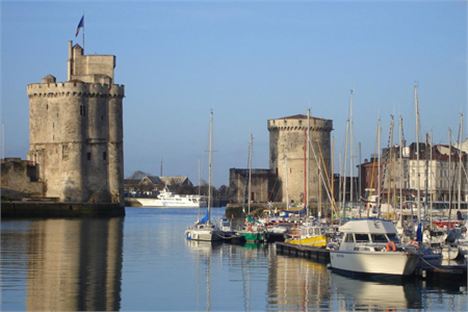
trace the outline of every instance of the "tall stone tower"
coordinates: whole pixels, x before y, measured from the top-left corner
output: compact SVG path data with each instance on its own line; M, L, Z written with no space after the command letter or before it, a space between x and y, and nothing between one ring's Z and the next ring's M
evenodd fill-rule
M70 40L68 47L67 81L58 83L53 75L45 76L40 83L28 84L27 89L30 109L29 114L30 146L27 158L36 162L39 166L39 176L46 186L46 197L58 198L62 202L123 204L123 139L122 102L124 95L124 86L114 84L115 55L84 55L83 48L77 44L73 46Z
M308 123L307 116L303 115L292 116L268 120L268 128L270 135L270 169L277 175L281 194L277 194L277 198L282 198L282 202L287 202L304 205L305 200L306 188L306 181L309 180L309 205L316 206L319 198L319 193L322 200L326 200L327 196L324 187L321 192L319 185L319 180L318 167L311 148L309 155L310 176L307 180L306 168L307 164L306 158L307 152L307 127ZM332 120L310 117L310 135L311 141L319 159L322 158L325 165L323 168L330 176L330 134L332 130Z

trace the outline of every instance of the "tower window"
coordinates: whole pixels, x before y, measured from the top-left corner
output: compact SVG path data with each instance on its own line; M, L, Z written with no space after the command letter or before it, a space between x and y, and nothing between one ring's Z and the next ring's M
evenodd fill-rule
M91 160L91 152L87 152L87 160Z
M107 153L105 152L103 152L102 156L104 161L105 160L107 159Z

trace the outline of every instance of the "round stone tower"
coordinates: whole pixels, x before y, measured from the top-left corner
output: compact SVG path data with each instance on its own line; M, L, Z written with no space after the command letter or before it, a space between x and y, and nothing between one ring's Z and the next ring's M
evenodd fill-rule
M307 179L309 184L309 207L316 207L320 197L323 203L327 198L326 191L319 183L319 175L318 166L312 151L312 146L309 152L309 178L307 178L307 129L308 123L307 116L303 115L292 116L268 120L268 128L270 135L270 170L276 174L280 186L279 189L281 194L276 194L276 197L286 203L300 205L304 205L307 188ZM332 120L310 117L310 139L317 156L319 162L324 164L322 168L330 178L330 134L333 129Z
M60 83L51 75L44 77L40 83L30 84L27 88L30 104L30 146L28 157L39 165L40 178L46 184L46 196L66 202L123 204L123 157L122 100L124 96L124 87L113 83L113 70L115 66L115 56L99 55L86 56L79 45L73 46L69 43L68 81Z

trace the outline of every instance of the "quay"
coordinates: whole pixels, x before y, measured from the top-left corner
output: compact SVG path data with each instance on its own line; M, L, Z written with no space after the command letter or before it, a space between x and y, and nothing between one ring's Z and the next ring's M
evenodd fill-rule
M292 256L301 257L313 260L317 262L324 263L330 263L330 253L327 249L308 246L292 244L281 242L276 242L276 253L279 254Z
M118 204L90 203L67 203L59 202L37 201L2 201L1 206L1 218L63 218L86 217L121 217L125 216L125 211L124 207Z

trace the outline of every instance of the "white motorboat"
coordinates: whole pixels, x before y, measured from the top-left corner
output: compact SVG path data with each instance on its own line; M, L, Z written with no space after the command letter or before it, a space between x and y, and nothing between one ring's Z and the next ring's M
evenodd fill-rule
M354 273L382 274L402 276L409 275L414 272L419 261L419 253L413 248L406 248L400 244L399 238L397 234L397 230L391 221L376 219L350 220L338 229L343 233L343 238L337 250L330 250L331 269Z
M196 195L183 195L175 194L171 192L166 188L160 192L160 194L155 198L135 198L143 207L164 208L195 208L206 207L207 203L204 196Z

